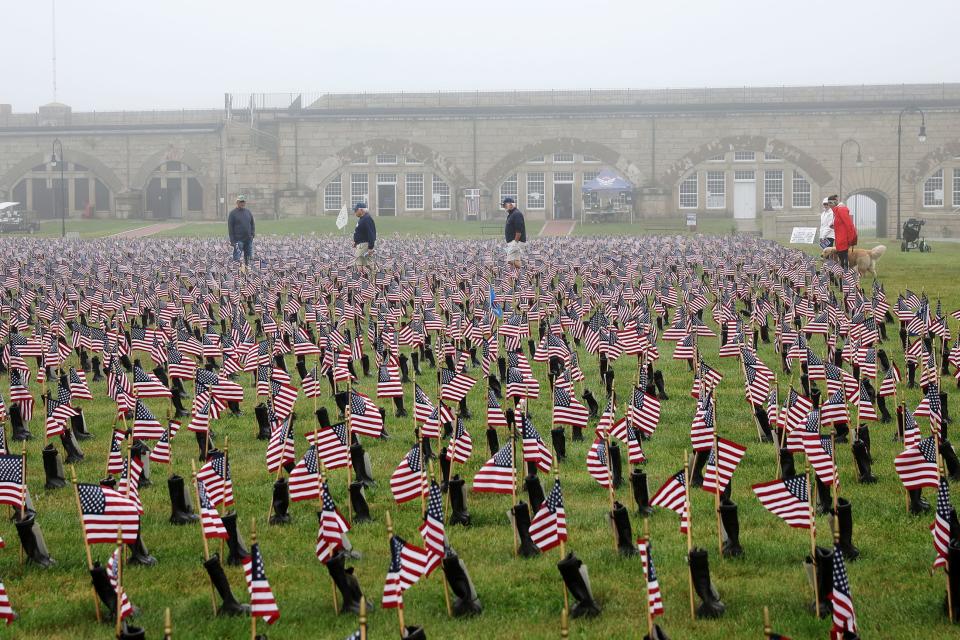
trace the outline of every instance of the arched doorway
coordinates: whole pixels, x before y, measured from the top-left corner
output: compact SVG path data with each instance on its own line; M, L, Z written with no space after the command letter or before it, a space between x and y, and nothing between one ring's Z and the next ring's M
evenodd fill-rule
M200 214L203 210L204 191L197 172L190 166L180 160L165 160L148 175L144 191L144 210L151 219L183 219L187 212Z
M855 192L848 196L847 202L851 215L859 233L863 235L875 235L879 238L888 238L887 215L887 197L879 191L866 189Z

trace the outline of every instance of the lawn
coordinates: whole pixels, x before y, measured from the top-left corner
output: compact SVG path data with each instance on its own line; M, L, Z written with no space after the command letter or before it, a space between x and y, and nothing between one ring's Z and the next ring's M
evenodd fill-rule
M769 606L776 630L794 638L827 638L831 620L815 620L805 609L812 598L800 563L810 547L808 532L791 528L761 507L749 486L776 477L775 447L757 443L736 359L717 358L717 340L701 341L706 360L724 375L717 397L719 434L748 446L748 453L733 479L733 500L739 505L743 559L719 558L712 495L697 489L692 492L693 543L709 550L712 577L728 610L722 619L690 621L685 558L686 542L674 513L658 509L649 522L666 613L659 621L672 639L762 638L762 609ZM927 637L944 638L956 635L942 614L944 575L930 576L932 514L916 517L905 514L903 492L891 462L901 446L891 441L894 425L872 424L873 468L880 481L873 485L858 485L849 445L837 445L842 494L854 504L854 540L863 556L847 565L862 638L894 638ZM468 502L473 521L469 527L446 527L450 543L466 563L484 607L482 616L458 621L446 618L441 573L410 588L405 597L407 624L423 624L430 638L557 638L563 598L556 551L531 560L514 558L508 520L509 496L469 494ZM264 465L264 443L255 439L254 391L247 376L243 418L223 418L214 426L220 445L228 435L238 512L247 543L254 518L267 572L283 616L269 631L270 638L344 638L356 628L355 617L333 615L330 578L313 554L317 526L316 505L291 503L292 524L279 528L266 525L272 480ZM0 637L61 639L109 638L113 627L96 626L74 494L70 488L44 491L39 438L28 443L29 484L50 551L59 563L47 571L17 565L17 538L12 523L0 525L7 547L0 555L0 575L21 618ZM248 638L250 620L212 618L209 581L201 565L200 525L170 526L166 478L171 471L188 478L198 447L185 428L173 442L173 469L153 465L153 486L144 489L143 539L160 563L154 568L130 567L124 581L131 600L143 610L137 621L153 637L161 636L163 608L171 608L176 638ZM638 558L616 556L607 519L607 494L585 473L586 442L567 443L568 457L560 466L572 550L588 565L594 593L604 611L598 619L571 621L571 638L641 638L646 628L644 585ZM397 534L419 546L420 503L394 504L388 477L410 446L413 419L388 419L389 441L363 441L372 459L377 486L366 493L375 522L355 527L349 537L363 557L353 563L365 595L378 605L389 560L385 516L390 511ZM670 399L664 402L659 430L645 446L651 494L682 465L694 405L687 366L671 359L670 343L661 343L661 362ZM960 268L960 245L935 244L933 254L888 252L878 267L891 303L906 286L943 302L945 314L960 307L960 288L953 279ZM92 385L97 401L80 401L95 439L82 444L87 457L76 469L82 482L103 478L114 410L102 382ZM474 453L462 474L469 479L487 458L483 386L479 384L469 396ZM370 616L370 638L397 637L397 613L376 609ZM304 452L303 434L313 429L313 401L301 398L297 406L297 456ZM298 232L296 226L311 222L317 232L330 232L325 220L260 222L260 233ZM550 404L544 392L531 408L534 424L549 442ZM636 365L625 357L615 364L617 395L627 397ZM346 473L337 470L330 479L334 500L347 513ZM600 396L596 360L580 349L588 387ZM634 532L643 531L627 484L617 491L617 499L629 506ZM242 570L231 566L226 571L238 599L247 601ZM895 327L889 326L890 339L883 346L905 371ZM760 358L777 371L779 360L771 345L760 345ZM823 546L831 543L828 519L819 516L817 538ZM960 415L952 379L946 378L952 416ZM452 224L421 223L416 229L447 233ZM378 219L382 234L395 232L397 224L413 222ZM432 370L424 369L425 388L436 399ZM360 389L375 396L375 378L361 378ZM921 394L904 386L907 405L914 408ZM534 372L546 389L545 365L532 363ZM169 403L155 400L147 402L161 417ZM106 558L108 546L94 547L94 558ZM42 415L31 422L34 434L42 433ZM334 402L326 396L321 404L335 416ZM412 385L407 384L407 410L412 412ZM820 338L812 343L822 353Z
M78 233L80 237L91 238L107 236L151 225L152 221L141 220L91 219L83 220L67 220L66 225L66 233ZM61 221L57 220L42 221L37 235L43 236L58 237L62 234Z

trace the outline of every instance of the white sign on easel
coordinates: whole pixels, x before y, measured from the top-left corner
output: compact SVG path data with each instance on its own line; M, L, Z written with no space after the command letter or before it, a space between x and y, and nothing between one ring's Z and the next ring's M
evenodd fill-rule
M790 244L813 244L817 233L817 227L793 227L790 239Z

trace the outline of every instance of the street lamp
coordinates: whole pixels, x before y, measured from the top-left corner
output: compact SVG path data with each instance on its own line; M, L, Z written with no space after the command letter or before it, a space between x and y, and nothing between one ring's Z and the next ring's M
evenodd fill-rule
M841 200L845 200L843 188L843 154L844 146L851 142L856 144L857 149L856 166L861 167L863 163L862 159L861 148L859 142L852 138L848 138L841 143L840 150L839 186L839 193Z
M61 179L59 187L60 193L62 238L65 238L65 222L67 205L64 191L65 185L64 175L65 167L65 162L63 156L63 148L60 140L57 137L53 142L52 146L51 165L55 169L59 166Z
M905 113L911 112L919 112L921 116L921 124L918 135L918 141L922 143L926 141L925 114L920 108L910 106L901 110L898 117L897 139L897 223L896 238L901 239L902 228L901 223L901 151L902 125L902 118Z

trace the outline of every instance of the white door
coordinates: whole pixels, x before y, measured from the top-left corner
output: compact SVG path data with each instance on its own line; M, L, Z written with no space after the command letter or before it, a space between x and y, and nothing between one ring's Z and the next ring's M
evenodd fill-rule
M734 191L734 219L755 219L757 210L756 201L756 182L752 171L749 172L738 172L736 173L750 174L750 179L739 177L735 178Z

